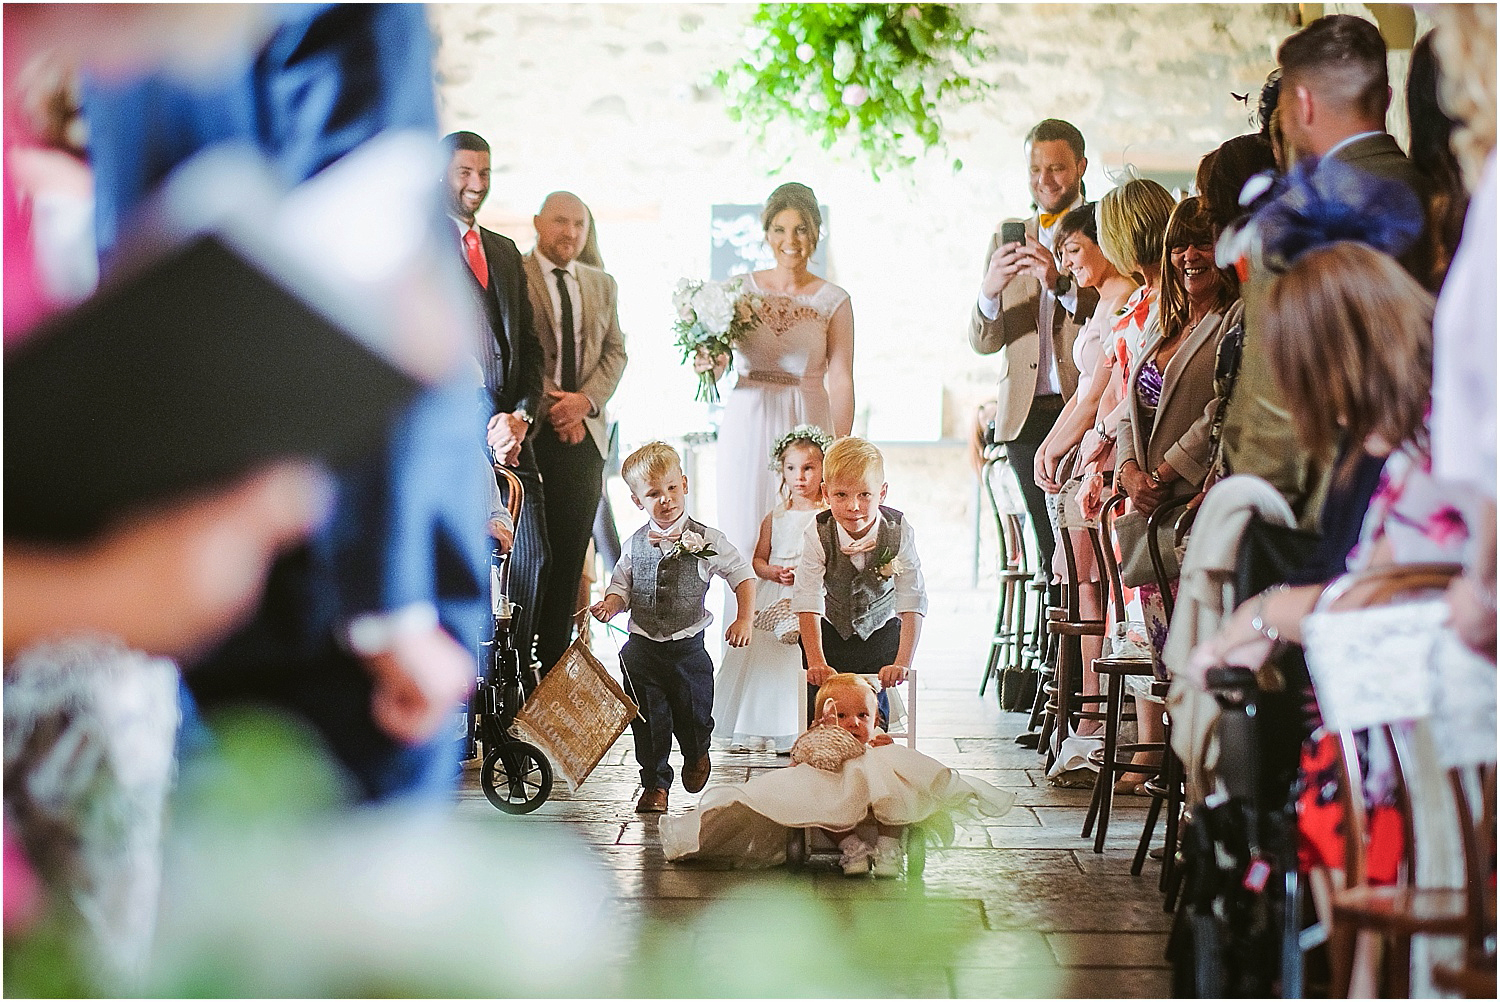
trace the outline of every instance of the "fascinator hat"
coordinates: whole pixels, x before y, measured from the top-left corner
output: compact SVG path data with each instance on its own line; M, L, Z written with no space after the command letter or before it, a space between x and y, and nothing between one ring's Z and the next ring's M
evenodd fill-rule
M1284 272L1305 252L1338 241L1355 241L1397 258L1416 242L1426 223L1422 203L1407 185L1372 174L1343 162L1325 157L1320 161L1300 161L1284 178L1264 173L1251 178L1241 191L1240 202L1255 209L1243 223L1226 231L1215 254L1220 267L1231 267L1237 260L1248 259L1275 273Z

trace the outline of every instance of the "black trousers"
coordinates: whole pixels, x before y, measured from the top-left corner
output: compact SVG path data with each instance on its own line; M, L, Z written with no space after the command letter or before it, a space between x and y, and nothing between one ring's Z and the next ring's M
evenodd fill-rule
M900 638L900 618L895 616L872 633L868 639L862 639L856 634L846 641L826 619L820 619L822 645L826 664L840 673L877 674L885 666L894 663L899 650ZM885 728L889 717L889 700L882 690L877 696L878 726ZM817 687L808 684L808 724L817 717L819 708L815 707ZM803 668L808 668L805 648L803 654Z
M1045 492L1034 481L1034 464L1037 451L1057 420L1066 401L1060 394L1035 397L1025 422L1015 438L1006 443L1011 466L1017 479L1035 533L1042 569L1049 578L1056 545L1056 539L1048 513Z
M524 501L512 551L509 578L509 598L519 606L513 617L513 642L524 671L531 664L537 629L537 614L547 581L549 562L548 528L543 484L538 471L531 443L527 442L523 447L515 472L523 483Z
M668 760L674 735L685 761L692 762L708 752L713 728L714 666L704 646L703 631L689 638L659 642L633 633L620 652L626 691L641 709L630 725L643 789L670 789L674 774Z
M584 563L602 493L604 460L592 438L586 435L582 442L571 445L562 442L550 425L541 426L534 441L536 460L545 487L546 525L550 562L537 623L537 653L544 674L561 658L571 641Z

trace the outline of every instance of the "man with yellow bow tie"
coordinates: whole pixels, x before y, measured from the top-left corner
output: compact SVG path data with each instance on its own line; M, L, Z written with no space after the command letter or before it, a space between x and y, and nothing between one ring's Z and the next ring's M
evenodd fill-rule
M1025 143L1035 212L1027 220L1008 219L995 229L986 252L985 271L969 327L970 346L982 355L999 353L1001 362L994 439L1007 444L1011 466L1016 475L1037 536L1042 567L1050 567L1055 544L1042 489L1033 482L1034 455L1077 386L1078 374L1072 349L1079 330L1091 314L1098 298L1092 290L1078 289L1067 274L1059 272L1053 247L1057 226L1067 211L1084 204L1083 177L1087 167L1083 135L1070 122L1045 118L1028 133ZM1024 240L1003 240L1004 231L1023 226Z

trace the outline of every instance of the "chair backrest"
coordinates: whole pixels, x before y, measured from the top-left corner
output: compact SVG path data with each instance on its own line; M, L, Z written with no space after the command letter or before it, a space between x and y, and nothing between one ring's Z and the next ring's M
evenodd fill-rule
M1025 571L1031 569L1025 539L1025 506L1003 445L988 451L981 476L996 528L999 568L1003 571Z
M1347 612L1392 604L1443 589L1460 569L1457 565L1413 564L1378 568L1342 576L1326 586L1315 606L1315 612ZM1358 729L1346 726L1337 732L1341 777L1340 797L1345 819L1345 880L1350 887L1368 883L1369 818L1364 799L1365 778L1358 752ZM1367 728L1371 747L1388 748L1395 775L1395 792L1403 820L1406 866L1410 872L1416 850L1412 821L1412 792L1407 785L1414 772L1409 766L1412 752L1405 742L1405 732L1384 720ZM1314 667L1317 651L1309 647L1309 663ZM1366 665L1349 665L1349 671L1364 672ZM1424 670L1422 664L1410 665L1412 672ZM1309 632L1310 643L1316 634Z
M1096 555L1100 560L1100 565L1108 580L1111 600L1113 604L1115 623L1126 622L1126 608L1120 571L1114 543L1113 521L1119 507L1128 499L1123 489L1117 489L1105 502L1101 516L1101 523L1096 542Z
M524 486L519 477L509 468L495 462L494 469L506 486L504 492L506 505L513 524L519 528L519 520L524 498Z
M1168 573L1161 547L1161 528L1186 509L1193 496L1186 495L1165 501L1154 510L1147 520L1148 530L1146 536L1148 550L1159 590L1166 620L1170 623L1175 606L1171 585L1176 576ZM1174 543L1180 534L1180 530L1173 533Z
M1496 857L1496 763L1490 762L1475 766L1450 768L1448 772L1458 816L1460 835L1463 843L1466 907L1469 923L1466 939L1472 956L1485 954L1487 939L1495 933L1496 917L1492 910L1495 898L1488 890Z

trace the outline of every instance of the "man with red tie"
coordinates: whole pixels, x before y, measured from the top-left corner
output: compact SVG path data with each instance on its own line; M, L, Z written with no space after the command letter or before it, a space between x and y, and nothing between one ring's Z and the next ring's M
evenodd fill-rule
M445 182L449 215L457 227L457 249L473 274L475 294L481 299L486 325L475 351L482 367L490 406L487 439L496 460L515 469L525 488L525 499L511 554L510 598L520 606L513 621L514 642L525 666L531 663L536 632L536 616L550 560L542 483L533 451L530 430L542 404L542 354L532 330L533 319L521 254L511 239L478 225L475 216L490 190L490 147L486 140L473 132L459 131L444 138L450 157Z

